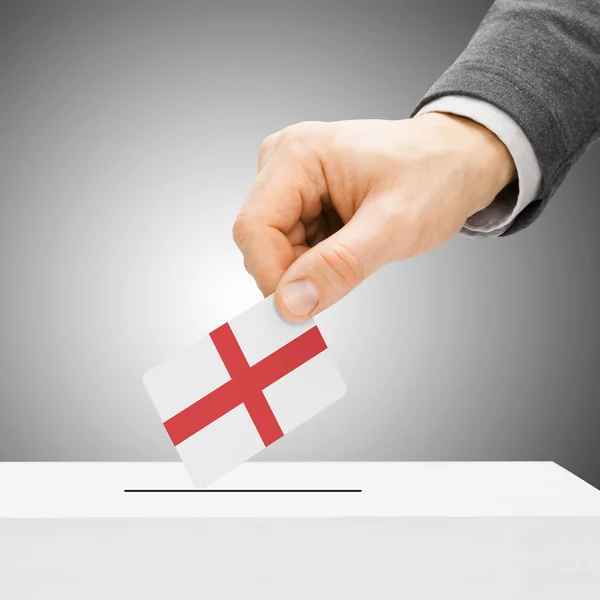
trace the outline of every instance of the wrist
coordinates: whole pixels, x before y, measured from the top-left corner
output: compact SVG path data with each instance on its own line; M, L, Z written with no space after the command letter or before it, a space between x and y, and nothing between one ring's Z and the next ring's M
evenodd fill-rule
M446 130L446 138L466 169L465 176L472 180L473 192L465 200L468 217L488 207L500 192L509 184L517 179L517 173L515 164L511 154L503 142L491 131L484 126L466 117L445 113L437 113L433 112L424 114L419 118L432 117L438 120Z

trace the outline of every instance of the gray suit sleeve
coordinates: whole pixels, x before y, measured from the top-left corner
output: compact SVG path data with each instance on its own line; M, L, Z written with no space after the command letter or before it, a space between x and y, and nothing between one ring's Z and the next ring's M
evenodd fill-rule
M542 173L542 179L537 198L520 213L503 235L509 235L524 228L537 218L572 166L590 144L600 137L600 0L496 0L482 22L468 46L454 63L431 88L415 109L413 116L425 104L445 95L464 95L487 101L502 110L518 123L534 148Z

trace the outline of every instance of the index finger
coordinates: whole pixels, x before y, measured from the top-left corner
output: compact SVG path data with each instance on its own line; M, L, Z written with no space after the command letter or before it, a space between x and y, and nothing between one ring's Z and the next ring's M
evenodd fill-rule
M253 277L262 293L266 296L273 293L278 283L285 272L298 256L299 250L290 234L299 221L309 219L319 214L321 203L322 187L313 174L309 164L296 153L287 151L275 151L273 155L258 176L234 223L233 232L234 239L243 255L246 268Z

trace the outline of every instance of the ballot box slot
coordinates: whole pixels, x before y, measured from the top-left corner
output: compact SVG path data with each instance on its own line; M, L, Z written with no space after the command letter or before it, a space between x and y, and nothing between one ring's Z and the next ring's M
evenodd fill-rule
M125 489L124 493L212 493L361 493L363 489Z

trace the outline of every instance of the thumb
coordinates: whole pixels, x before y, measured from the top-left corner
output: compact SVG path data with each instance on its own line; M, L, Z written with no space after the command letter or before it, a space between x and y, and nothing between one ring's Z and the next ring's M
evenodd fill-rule
M388 234L385 225L385 219L368 208L363 206L340 230L305 252L287 269L277 286L275 293L275 304L278 311L287 321L302 321L319 313L341 299L365 279L388 261L386 252Z

